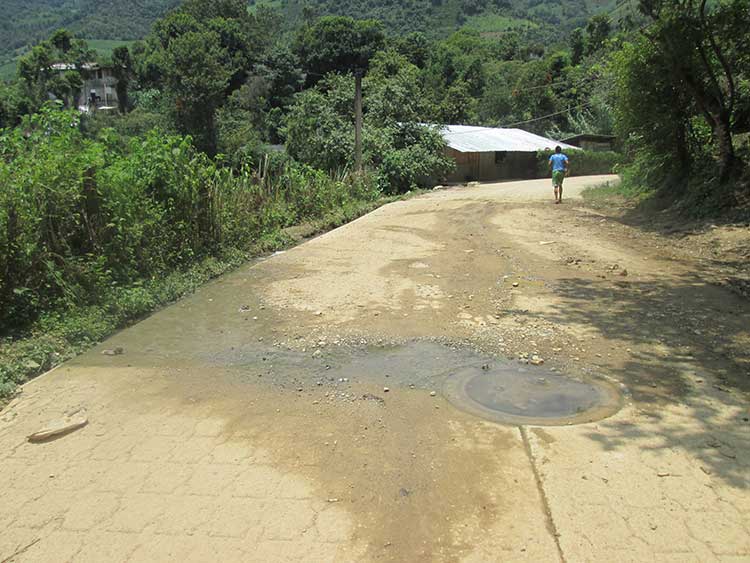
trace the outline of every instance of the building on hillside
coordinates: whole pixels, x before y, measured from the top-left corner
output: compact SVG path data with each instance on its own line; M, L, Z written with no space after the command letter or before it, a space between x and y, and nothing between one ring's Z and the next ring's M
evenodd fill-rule
M485 181L534 178L538 176L538 151L552 150L558 145L567 150L576 150L576 147L518 129L491 128L474 126L449 125L442 128L442 135L448 147L447 152L448 156L454 159L456 164L455 170L445 179L449 182Z
M116 90L117 80L114 75L112 67L91 62L83 64L79 69L74 64L56 63L50 66L53 71L62 72L79 70L83 80L83 87L76 97L76 106L82 113L97 110L112 110L118 108L118 98Z
M615 150L616 139L615 135L590 134L579 134L563 140L567 144L575 146L587 151L611 151Z

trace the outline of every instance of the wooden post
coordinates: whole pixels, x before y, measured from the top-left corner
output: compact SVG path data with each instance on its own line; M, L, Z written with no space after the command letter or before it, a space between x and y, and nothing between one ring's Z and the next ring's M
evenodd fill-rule
M362 96L362 80L363 72L359 69L355 71L355 168L357 172L362 172L362 137L363 119Z

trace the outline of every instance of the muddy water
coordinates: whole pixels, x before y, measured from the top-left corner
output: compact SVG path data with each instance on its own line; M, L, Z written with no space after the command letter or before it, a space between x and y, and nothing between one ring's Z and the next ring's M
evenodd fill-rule
M434 396L443 392L452 405L470 414L496 422L514 425L532 424L557 425L588 422L609 416L619 409L620 399L614 387L595 377L572 377L541 367L520 364L481 353L475 349L443 339L426 339L374 345L350 341L321 342L298 348L276 342L266 343L262 337L249 340L243 332L240 339L233 337L231 329L213 332L214 346L189 345L191 327L178 329L182 339L165 327L153 340L123 342L132 353L140 346L139 354L130 356L139 358L142 367L156 367L165 362L173 367L178 358L222 372L225 379L264 386L271 390L288 390L300 393L311 393L324 401L362 399L355 391L360 385L376 391L365 395L369 400L382 401L385 394L397 389L427 390ZM250 313L238 311L243 317Z
M444 387L445 395L453 405L472 414L501 423L522 425L527 424L555 426L585 423L611 416L620 409L621 401L616 387L601 379L578 380L567 377L556 371L540 369L530 369L507 363L466 367L451 374Z

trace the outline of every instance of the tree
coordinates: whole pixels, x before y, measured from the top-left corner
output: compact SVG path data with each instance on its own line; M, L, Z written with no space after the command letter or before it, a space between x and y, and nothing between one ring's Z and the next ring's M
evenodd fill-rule
M693 0L640 0L639 9L653 22L643 33L656 50L658 56L673 78L676 87L685 88L700 114L710 128L717 148L719 164L719 175L722 182L729 180L737 167L733 141L733 127L736 115L738 95L737 91L738 69L742 67L741 45L745 45L747 32L750 27L750 0L731 0L716 4L712 10L707 7L707 0L701 0L698 4Z
M373 20L357 20L347 17L335 17L331 16L319 19L311 26L302 27L297 36L295 49L302 62L303 69L308 75L308 84L314 84L327 74L331 72L351 73L355 70L366 70L372 57L385 46L385 38L381 23Z
M117 81L116 88L120 113L126 113L129 107L128 98L128 91L129 85L133 71L133 65L130 52L127 46L119 46L114 49L112 54L113 74Z
M291 101L293 95L300 90L304 82L304 78L299 59L288 47L284 46L269 50L253 68L252 75L263 78L268 84L268 103L271 108L280 108L288 105Z
M71 33L64 29L59 29L54 33L50 39L51 44L61 53L68 53L71 49L73 45L73 40L74 38Z
M432 44L425 34L419 32L415 32L395 40L395 48L400 54L404 56L413 64L420 68L424 67L429 57L429 52Z
M277 36L280 24L277 12L269 9L258 9L255 14L250 14L245 0L187 0L182 6L157 22L143 47L137 47L135 69L141 87L163 91L174 107L172 115L179 131L193 135L197 147L213 155L217 148L216 112L235 91L239 90L247 80L258 82L253 70L261 63Z
M604 14L597 14L591 18L588 22L586 29L587 34L586 49L586 54L592 54L600 50L611 33L611 22L608 15Z
M349 76L332 75L320 81L316 87L305 90L296 96L294 104L290 107L285 120L286 149L292 157L310 165L327 171L341 169L351 164L354 147L353 109L354 105L354 80Z
M383 124L395 124L405 122L417 122L426 121L428 110L419 74L419 69L402 55L392 50L379 52L371 62L370 70L364 82L364 88L367 105L368 118L372 121Z
M618 135L639 165L639 173L645 182L652 181L657 185L682 182L691 171L691 154L695 155L701 146L691 139L691 105L688 93L670 77L670 67L656 48L642 38L632 43L626 43L620 51L614 54L611 64L614 77L613 91L615 99L615 124Z
M442 124L469 124L476 123L478 110L478 101L471 93L472 89L470 84L462 80L457 80L448 89L445 93L443 98L436 107L434 117L436 122Z
M570 44L571 58L571 64L575 66L581 63L585 50L585 43L583 31L579 28L577 28L571 32L569 46Z
M13 126L17 124L21 116L28 113L27 102L22 93L18 83L5 84L0 82L0 129Z
M216 134L214 118L216 110L221 104L232 73L227 64L228 56L226 50L221 47L219 34L209 31L195 32L191 31L174 38L170 43L166 55L166 83L167 93L173 101L178 126L182 132L193 136L197 147L213 156L216 152Z

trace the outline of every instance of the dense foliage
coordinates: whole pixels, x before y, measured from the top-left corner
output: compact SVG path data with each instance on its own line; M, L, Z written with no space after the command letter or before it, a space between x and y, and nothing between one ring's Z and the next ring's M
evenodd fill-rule
M614 80L613 95L617 130L625 141L633 163L625 170L627 183L644 188L659 186L676 191L692 202L693 208L705 212L704 202L710 206L731 206L745 199L750 190L747 165L750 160L750 146L740 141L750 130L750 36L750 2L746 0L727 0L709 8L706 2L641 0L640 8L647 20L643 28L612 55L610 65Z
M105 299L110 291L138 280L151 278L227 248L247 248L266 234L346 205L349 201L373 199L378 194L367 177L337 179L304 165L285 160L262 168L262 178L248 167L237 171L220 167L193 146L190 139L154 133L130 140L124 150L118 150L115 131L105 129L95 141L82 134L77 113L45 107L40 113L29 117L22 125L0 136L0 270L0 334L34 320L43 311L90 304Z

